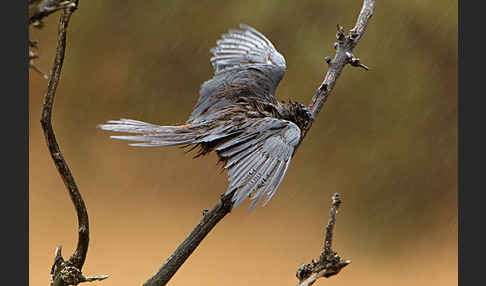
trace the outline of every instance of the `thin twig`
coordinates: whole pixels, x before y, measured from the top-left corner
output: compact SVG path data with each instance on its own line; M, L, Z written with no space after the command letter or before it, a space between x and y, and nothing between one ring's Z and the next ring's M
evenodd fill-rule
M65 8L73 8L77 7L77 1L67 0L39 0L35 1L29 1L29 24L38 27L42 26L41 20L52 13Z
M330 213L330 217L328 223L326 227L326 233L324 246L322 252L320 256L320 260L323 261L331 254L332 250L332 246L333 232L336 219L336 217L341 201L340 197L338 193L335 193L333 197L332 198L332 205Z
M232 208L232 203L231 199L233 195L233 192L226 195L222 195L219 203L210 211L203 212L203 217L199 223L183 242L179 246L154 276L147 280L142 286L158 286L165 285L197 247L206 236L216 225L221 219L231 212Z
M29 40L29 57L28 55L29 60L29 64L32 69L42 75L45 79L49 79L49 75L46 73L40 70L40 68L36 65L34 60L38 58L39 57L37 53L33 51L38 49L38 45L37 41L35 41Z
M48 73L43 72L36 64L35 61L39 56L36 51L38 50L38 42L34 40L30 40L29 38L29 52L28 56L29 60L29 65L33 70L42 75L45 79L49 79L49 77Z
M313 284L318 278L323 277L327 278L337 274L346 266L352 262L349 260L342 260L336 252L332 250L332 245L334 226L336 221L336 217L341 201L339 194L335 193L332 198L332 203L329 220L326 229L324 246L321 252L319 259L313 259L311 263L301 265L297 270L296 275L299 281L297 286L308 286Z
M66 43L66 33L69 21L77 6L77 1L71 1L71 5L66 4L61 14L59 26L56 54L42 108L41 123L49 150L52 158L65 185L76 210L78 219L78 241L76 249L70 258L66 261L62 258L60 245L56 249L56 254L51 272L51 285L76 285L81 282L85 282L105 279L105 276L97 276L88 278L82 275L81 270L85 261L89 243L89 223L87 210L83 199L79 191L68 165L63 156L58 145L52 125L52 110L57 87L59 83L62 68L65 55Z
M44 25L42 19L57 11L69 8L76 9L78 4L78 0L29 0L29 25L36 28L42 28ZM38 48L36 43L38 42L29 40L29 66L35 71L41 75L46 79L49 79L49 74L43 71L36 65L35 60L39 55L33 51Z

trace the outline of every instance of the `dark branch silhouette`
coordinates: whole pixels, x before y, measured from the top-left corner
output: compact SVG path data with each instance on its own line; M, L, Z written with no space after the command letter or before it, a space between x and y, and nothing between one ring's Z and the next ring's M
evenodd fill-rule
M298 286L307 286L311 285L319 278L324 277L328 278L337 274L346 266L352 262L349 260L342 260L336 252L332 250L333 231L339 207L342 202L338 193L335 193L332 198L332 203L329 220L326 229L324 245L323 249L320 255L319 259L313 259L311 263L301 265L297 270L296 276L299 280Z
M226 195L222 195L219 203L209 212L204 211L202 220L199 223L183 242L179 246L157 273L143 284L144 286L159 285L165 285L197 247L206 236L226 214L230 213L232 208L232 203L231 199L233 195L233 192Z
M64 261L61 254L61 246L57 246L54 261L51 271L51 285L59 286L64 285L76 285L81 282L85 282L104 279L108 276L86 277L82 275L81 270L85 261L89 243L89 223L87 210L83 199L79 191L68 165L63 156L58 145L52 125L52 110L57 87L59 83L62 68L65 55L66 43L66 33L69 21L77 6L77 1L69 1L65 5L61 15L58 34L58 39L55 58L42 109L41 123L49 150L52 158L65 185L76 210L78 219L78 241L76 249L68 260Z

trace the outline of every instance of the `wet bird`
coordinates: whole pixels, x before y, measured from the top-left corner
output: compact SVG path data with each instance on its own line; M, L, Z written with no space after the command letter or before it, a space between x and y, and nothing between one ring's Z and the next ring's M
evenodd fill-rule
M286 65L284 57L277 51L272 43L261 33L249 26L241 24L239 30L231 29L217 41L217 46L210 50L213 55L210 60L214 69L214 76L202 84L198 101L185 124L174 126L161 126L131 119L122 119L108 122L98 127L104 130L137 134L126 136L111 136L111 138L140 142L129 145L147 147L182 145L186 147L199 148L195 157L214 151L228 170L229 185L225 194L234 193L232 199L234 209L246 198L252 199L250 211L266 196L263 206L270 200L283 180L295 150L303 138L303 131L313 119L311 111L300 103L276 101L274 91L285 73Z

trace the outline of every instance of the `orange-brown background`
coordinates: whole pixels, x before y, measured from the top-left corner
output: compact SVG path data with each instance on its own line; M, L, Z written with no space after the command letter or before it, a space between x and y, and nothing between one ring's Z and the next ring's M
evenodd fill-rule
M335 231L335 249L354 262L339 275L326 281L317 281L320 285L457 285L457 1L377 1L375 14L355 53L372 69L368 72L346 67L325 107L295 157L281 187L267 206L248 213L246 204L236 209L215 228L173 278L170 285L292 285L296 283L295 269L319 255L332 194L340 191L344 200ZM110 278L95 285L140 285L156 271L201 218L201 211L212 207L226 187L226 175L218 170L215 155L195 160L177 148L138 149L108 138L108 134L95 128L96 124L123 117L163 124L181 123L186 120L198 96L199 85L212 75L208 51L223 32L242 22L254 26L269 37L286 59L288 70L277 91L277 98L308 103L327 69L324 57L332 54L336 23L351 29L360 8L361 1L110 1L87 1L82 1L71 22L65 64L54 107L53 127L88 207L91 229L91 242L84 270L86 274L109 274ZM47 151L39 122L41 101L48 82L36 73L30 72L30 284L47 285L55 247L63 244L65 257L71 254L77 239L75 211ZM53 60L59 14L48 17L44 30L31 29L30 37L40 41L40 69L49 70Z

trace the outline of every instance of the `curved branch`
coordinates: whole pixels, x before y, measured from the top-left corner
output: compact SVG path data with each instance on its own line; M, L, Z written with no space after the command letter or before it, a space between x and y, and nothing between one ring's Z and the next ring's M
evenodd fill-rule
M51 156L66 187L76 210L78 221L78 240L76 249L68 260L64 261L61 254L61 246L57 246L54 261L51 271L51 285L55 286L76 285L82 282L88 282L106 279L108 276L102 276L86 277L82 274L81 270L85 261L89 244L89 222L87 210L83 199L79 191L68 165L61 152L52 126L52 110L56 92L60 78L65 55L66 43L66 33L69 21L73 12L77 7L77 0L63 2L64 7L60 19L56 52L54 63L44 100L42 108L41 120L40 120Z
M54 99L59 82L65 54L66 44L66 32L70 18L75 9L73 8L68 8L63 10L60 20L58 36L58 40L55 59L42 108L41 123L51 156L59 172L77 212L79 229L79 233L77 247L70 260L77 268L81 269L85 260L89 242L89 225L88 216L85 204L76 184L68 165L61 152L52 126L52 111Z

